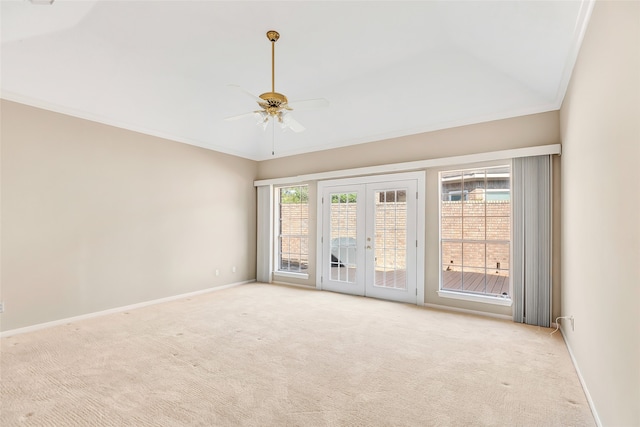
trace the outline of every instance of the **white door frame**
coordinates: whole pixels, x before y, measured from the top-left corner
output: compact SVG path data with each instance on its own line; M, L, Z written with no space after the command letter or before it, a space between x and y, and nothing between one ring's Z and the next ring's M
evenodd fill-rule
M421 306L424 305L425 295L425 282L424 278L425 254L425 189L426 175L425 171L417 171L415 172L410 172L330 180L322 181L318 181L317 186L317 210L316 217L317 221L316 256L316 289L322 289L323 244L322 240L323 236L323 217L324 213L323 208L322 197L325 187L333 186L365 184L409 180L417 180L417 188L416 237L417 241L416 258L416 284L417 290L416 303Z
M321 281L320 285L322 290L332 290L347 294L360 295L365 295L366 288L365 283L365 264L366 260L364 246L364 236L366 232L365 222L367 205L363 202L366 198L366 184L352 184L332 186L323 185L321 196L327 200L330 196L330 191L344 192L350 194L357 193L356 218L356 236L362 239L357 241L358 245L354 248L348 248L345 254L346 260L342 261L344 254L338 254L339 259L346 264L347 271L351 269L352 265L356 265L354 282L344 282L336 288L336 284L332 284L330 278L325 275L325 264L318 264L316 268L320 269L321 277ZM322 230L326 231L330 229L331 214L325 215L326 209L323 209L323 215L318 223ZM326 241L326 245L322 244L323 253L317 253L317 258L328 262L324 257L327 253L331 253L331 242L330 238ZM345 238L351 241L351 238L347 237Z

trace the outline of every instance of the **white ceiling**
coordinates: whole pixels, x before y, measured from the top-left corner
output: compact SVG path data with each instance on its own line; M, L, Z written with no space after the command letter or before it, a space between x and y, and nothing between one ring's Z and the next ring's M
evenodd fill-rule
M229 122L222 119L258 108L253 99L227 86L234 83L257 95L271 89L271 45L264 33L277 29L275 89L293 101L326 97L329 108L292 113L307 129L304 133L275 129L276 156L285 156L486 121L560 109L593 1L389 1L383 2L345 1L81 1L57 0L51 5L37 5L25 0L2 0L1 86L3 98L256 160L271 158L272 131L265 132L250 118Z

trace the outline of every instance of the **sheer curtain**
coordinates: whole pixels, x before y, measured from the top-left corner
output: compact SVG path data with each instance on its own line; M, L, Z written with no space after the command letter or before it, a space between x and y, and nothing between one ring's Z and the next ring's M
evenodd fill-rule
M513 319L517 322L548 327L551 323L551 295L552 277L551 273L552 257L551 221L552 215L551 203L552 199L551 166L551 155L513 158L512 177L513 225L513 297L514 304Z

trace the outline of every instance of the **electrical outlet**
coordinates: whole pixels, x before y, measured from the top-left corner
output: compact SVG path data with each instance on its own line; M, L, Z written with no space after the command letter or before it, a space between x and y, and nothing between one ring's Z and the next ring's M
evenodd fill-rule
M236 268L234 265L232 268L232 273L235 273L236 272Z
M574 328L574 318L572 315L570 318L572 331L576 330Z
M215 275L218 276L219 276L220 273L218 269L215 270Z
M0 313L3 313L4 311L4 309L5 305L3 301L1 302L0 303Z

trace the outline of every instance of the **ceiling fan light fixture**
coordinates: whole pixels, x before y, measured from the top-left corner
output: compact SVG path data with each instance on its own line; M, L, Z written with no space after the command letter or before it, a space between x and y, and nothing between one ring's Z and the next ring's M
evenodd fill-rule
M266 124L268 123L269 119L269 114L265 111L255 111L254 113L257 121L256 124L261 125L263 125L266 129Z

